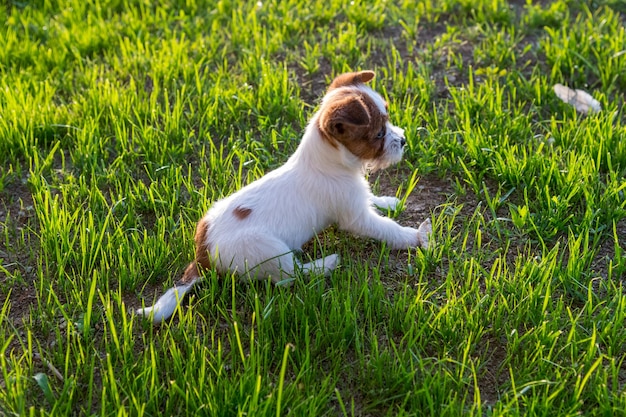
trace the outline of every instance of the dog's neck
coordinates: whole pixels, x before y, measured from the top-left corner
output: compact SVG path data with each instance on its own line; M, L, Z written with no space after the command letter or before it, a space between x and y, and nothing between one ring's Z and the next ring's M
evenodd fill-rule
M323 138L318 126L319 112L312 117L305 131L300 144L289 160L292 165L301 167L305 169L314 169L331 175L362 174L364 171L364 166L362 161L351 153L342 145L338 143L334 145Z

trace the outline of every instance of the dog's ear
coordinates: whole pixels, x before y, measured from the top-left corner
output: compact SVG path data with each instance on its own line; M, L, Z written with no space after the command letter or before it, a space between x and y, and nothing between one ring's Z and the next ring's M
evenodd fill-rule
M353 130L357 128L364 128L369 126L371 119L366 105L360 96L352 94L332 101L322 112L320 119L320 129L327 135L333 137L342 136L349 130Z
M365 71L345 73L338 76L334 79L329 88L329 90L345 86L357 85L361 83L366 83L370 81L375 77L375 73L370 70L363 70Z

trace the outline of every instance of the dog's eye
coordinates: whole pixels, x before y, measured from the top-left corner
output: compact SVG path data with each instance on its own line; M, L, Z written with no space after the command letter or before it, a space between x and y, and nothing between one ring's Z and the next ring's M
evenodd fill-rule
M384 126L379 132L376 137L377 139L381 139L385 136L386 130Z

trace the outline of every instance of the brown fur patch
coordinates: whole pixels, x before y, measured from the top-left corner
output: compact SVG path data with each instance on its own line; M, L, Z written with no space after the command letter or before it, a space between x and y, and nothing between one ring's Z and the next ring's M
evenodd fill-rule
M179 285L183 285L188 283L194 280L201 275L198 266L196 262L191 262L187 267L184 272L182 278L176 283Z
M197 224L194 240L196 248L195 255L195 260L188 265L178 283L185 284L200 276L200 267L203 269L209 269L211 265L210 257L209 253L210 249L206 241L209 225L208 221L203 217Z
M244 220L245 219L251 214L252 210L252 209L244 207L238 206L233 211L233 215L240 220Z
M322 139L329 143L333 148L337 149L339 148L336 140L332 136L327 133L326 129L322 124L320 119L318 117L317 122L317 127L321 134Z
M378 133L385 128L388 117L382 113L373 100L368 94L358 90L347 89L338 93L321 110L319 121L320 130L324 138L330 142L335 141L341 143L353 154L363 160L372 160L381 156L384 151L385 138L377 138Z
M356 86L360 84L370 82L375 76L375 72L366 69L365 71L351 72L338 75L330 84L328 91L342 87ZM328 120L324 121L319 119L317 121L318 128L322 135L322 138L332 146L338 148L337 140L335 138L336 135L328 130L326 125Z
M196 246L196 263L203 267L205 269L207 269L211 266L209 254L210 249L207 242L207 237L209 225L208 221L203 217L198 223L196 229L196 233L194 239Z
M368 70L363 71L345 73L336 77L330 85L329 90L340 87L357 85L361 83L365 83L371 81L375 76L375 72Z

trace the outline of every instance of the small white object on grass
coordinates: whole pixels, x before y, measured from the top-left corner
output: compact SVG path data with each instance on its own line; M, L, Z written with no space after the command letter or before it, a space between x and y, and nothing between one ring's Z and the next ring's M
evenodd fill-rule
M599 112L601 108L600 102L594 99L591 95L584 91L579 89L575 90L561 84L555 84L553 88L557 96L563 101L574 106L576 110L583 114Z

